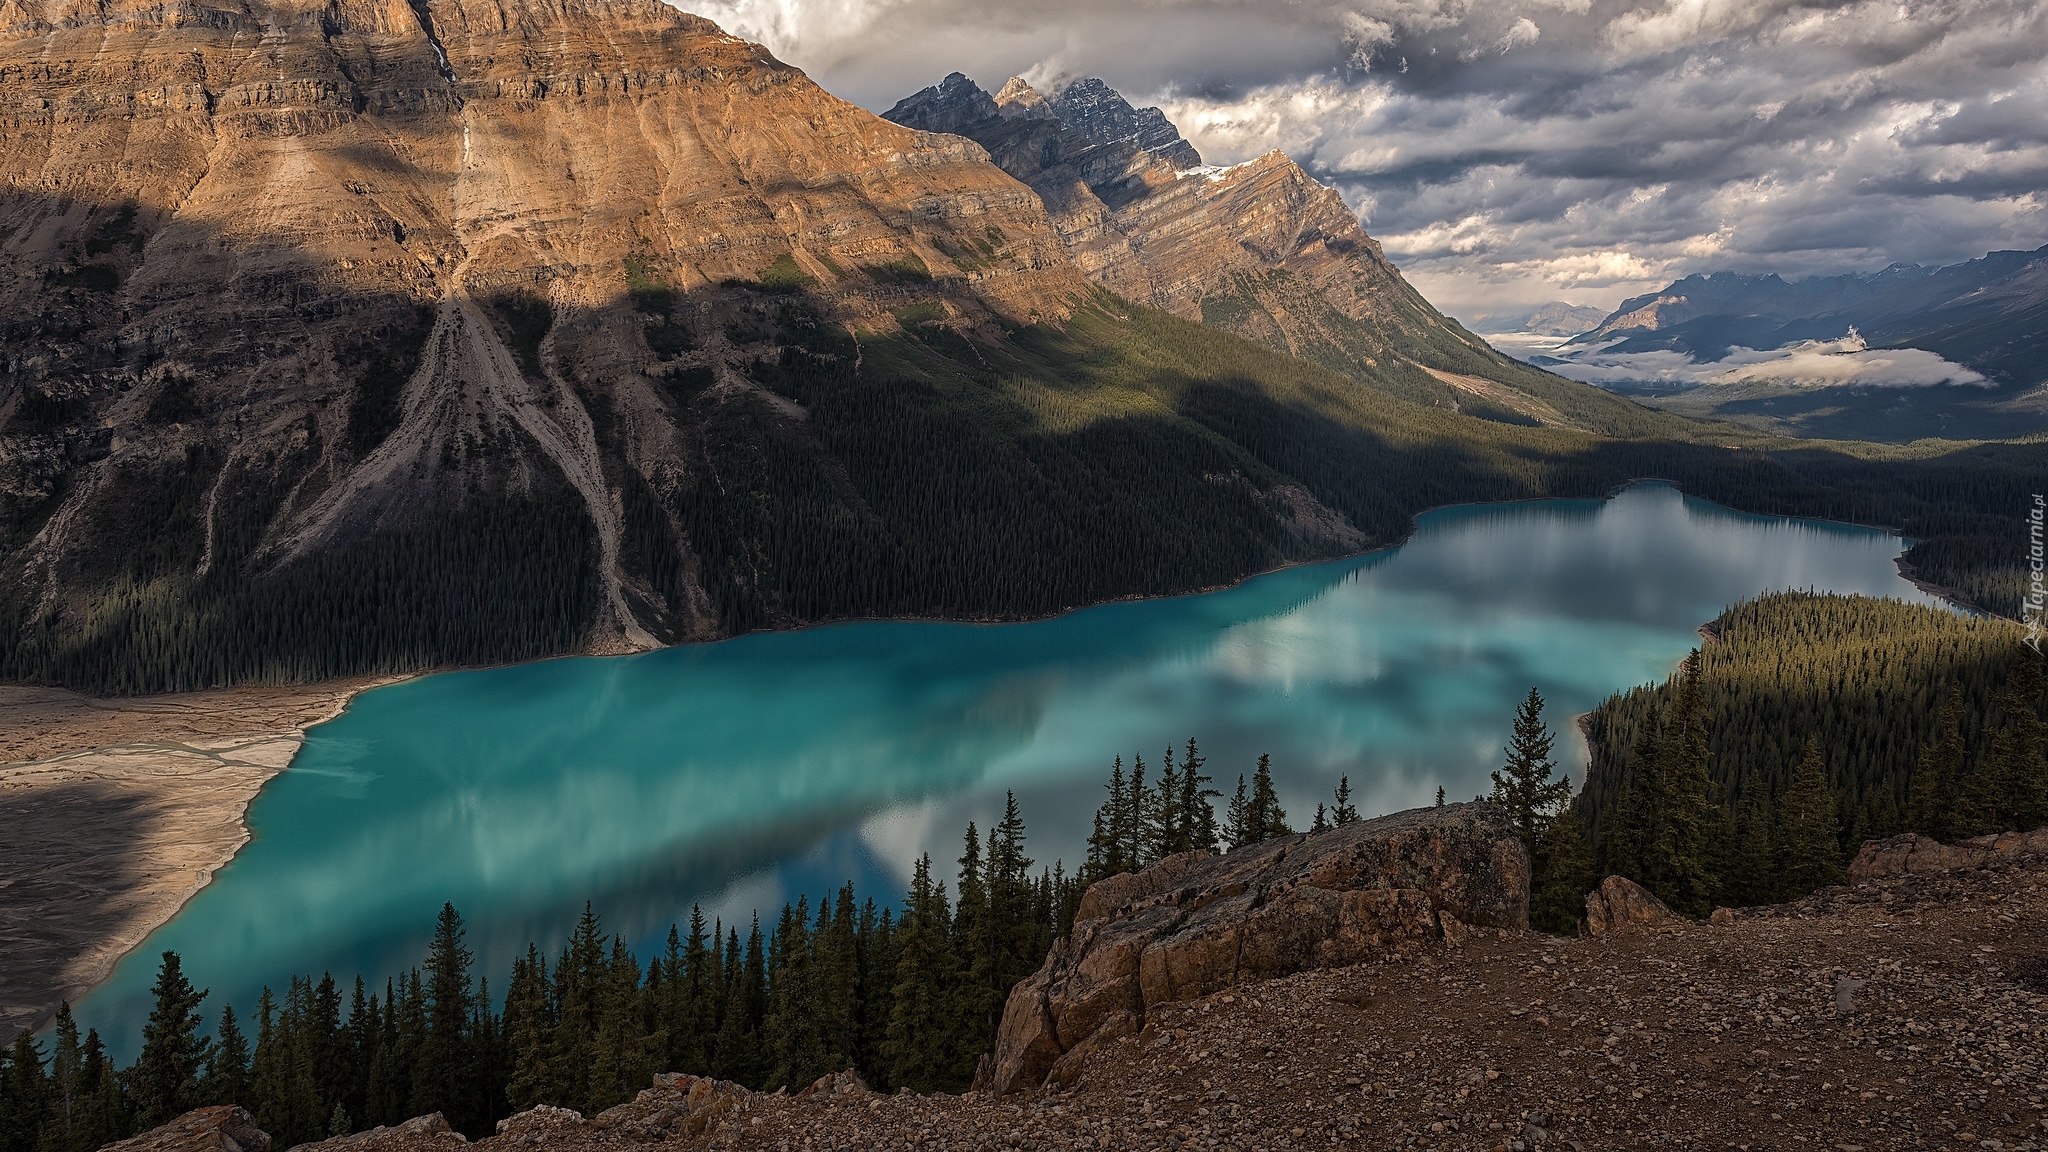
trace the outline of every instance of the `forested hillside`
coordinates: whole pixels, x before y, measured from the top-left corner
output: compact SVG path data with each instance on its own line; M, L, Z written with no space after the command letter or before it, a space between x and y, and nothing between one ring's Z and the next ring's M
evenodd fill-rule
M1584 720L1594 758L1577 805L1603 870L1642 879L1673 903L1697 914L1717 903L1751 904L1791 898L1840 876L1842 864L1861 842L1912 830L1944 841L1990 832L2032 829L2048 822L2048 727L2043 722L2044 682L2040 657L2021 644L2022 630L2009 622L1872 598L1792 592L1735 605L1706 629L1713 638L1671 681L1613 696Z
M1613 417L1614 434L1503 423L1401 400L1390 391L1103 294L1061 326L1028 326L986 343L907 309L902 333L857 338L797 296L759 294L761 328L740 365L753 388L713 387L712 368L670 369L662 414L684 455L654 481L609 450L604 473L623 505L620 561L631 610L659 640L687 639L692 614L712 614L721 633L878 614L1016 619L1110 598L1214 587L1286 561L1332 556L1401 539L1417 511L1461 501L1601 495L1634 477L1658 476L1739 508L1894 526L1919 540L1908 559L1923 576L1996 608L2016 606L2020 574L2001 544L2018 538L2019 494L2048 484L2048 447L1995 444L1918 457L1803 447L1732 450L1688 439L1688 430L1644 412ZM164 467L117 469L80 508L71 529L84 542L58 565L59 599L46 583L18 582L0 596L0 676L123 693L520 659L576 649L598 611L595 528L568 482L520 460L515 446L479 450L469 498L332 549L266 565L258 547L292 477L315 472L314 456L223 459L196 448ZM585 399L603 444L613 411L595 391ZM539 477L527 495L497 472L499 459ZM20 514L17 548L62 494Z

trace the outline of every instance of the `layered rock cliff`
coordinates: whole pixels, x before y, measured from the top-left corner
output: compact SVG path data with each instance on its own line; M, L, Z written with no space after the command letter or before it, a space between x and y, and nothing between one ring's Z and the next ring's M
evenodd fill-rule
M1107 1043L1139 1032L1161 1007L1207 996L1231 987L1307 970L1348 966L1392 957L1431 942L1462 945L1473 929L1525 931L1528 927L1530 860L1504 809L1476 803L1413 810L1218 855L1200 851L1171 857L1141 872L1106 878L1086 891L1068 936L1056 943L1041 969L1010 991L993 1054L985 1059L977 1085L1001 1093L1074 1080L1090 1055Z
M5 485L28 502L66 490L34 533L20 578L39 589L32 616L63 612L81 524L103 514L93 499L117 473L208 457L199 574L233 547L277 563L337 549L429 510L510 494L550 493L586 513L595 537L596 647L646 647L652 614L668 636L715 632L701 597L664 598L627 574L619 465L638 468L653 484L680 448L660 381L646 372L761 308L740 292L675 313L692 291L769 276L810 286L832 317L888 325L905 278L973 323L1061 317L1084 290L1034 197L962 140L898 128L833 98L762 50L655 0L517 3L249 0L171 5L15 0L0 15L0 293L14 424L29 404L47 426L90 412L65 442L23 445L5 459ZM976 252L975 265L933 288L931 269L954 270L946 252ZM249 523L221 525L224 496ZM717 354L697 358L729 381Z
M655 0L340 0L6 1L0 4L0 676L124 694L613 651L827 619L895 615L1018 618L1117 597L1210 588L1280 563L1338 554L1398 536L1413 513L1443 500L1532 495L1494 426L1437 424L1445 408L1516 422L1633 428L1641 410L1470 350L1389 271L1357 291L1359 321L1333 310L1337 282L1379 260L1336 198L1282 162L1198 175L1171 124L1092 88L1047 101L1019 86L972 108L1045 137L1073 175L1066 198L1020 183L969 138L895 125L834 98L763 50ZM1122 306L1098 284L1242 331L1318 324L1446 339L1337 376ZM1308 293L1280 322L1189 288L1218 245L1260 256L1258 301ZM1626 477L1619 469L1554 493L1590 495ZM1096 144L1062 115L1116 137Z

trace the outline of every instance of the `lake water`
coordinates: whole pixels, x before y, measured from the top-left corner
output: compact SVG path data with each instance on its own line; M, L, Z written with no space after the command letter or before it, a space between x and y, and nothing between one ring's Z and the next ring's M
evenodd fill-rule
M1345 774L1365 815L1485 792L1519 700L1533 684L1548 697L1561 760L1577 779L1586 755L1568 721L1614 691L1664 677L1724 606L1767 590L1808 587L1929 601L1894 569L1902 541L1873 530L1741 514L1647 483L1607 501L1553 501L1440 510L1421 517L1415 537L1395 551L1270 574L1215 594L1107 605L1029 624L857 623L609 658L579 658L424 678L362 694L339 719L311 731L297 759L252 805L253 842L79 1009L123 1059L133 1056L159 952L179 950L212 1019L225 999L247 1013L264 983L280 988L294 972L382 978L418 963L440 904L453 900L494 989L530 939L552 953L588 900L610 928L647 949L696 902L731 922L853 879L865 894L898 899L917 853L929 851L949 877L967 820L987 826L1015 790L1040 863L1078 858L1114 754L1156 766L1163 748L1196 736L1225 795L1262 753L1271 753L1283 803L1298 828Z

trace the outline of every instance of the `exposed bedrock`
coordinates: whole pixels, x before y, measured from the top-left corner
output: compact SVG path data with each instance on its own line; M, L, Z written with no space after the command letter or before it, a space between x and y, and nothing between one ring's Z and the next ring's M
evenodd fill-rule
M1471 929L1525 930L1528 926L1530 859L1503 810L1490 803L1418 809L1222 854L1185 852L1137 873L1105 878L1085 893L1071 935L1055 944L1042 968L1010 992L993 1054L984 1060L977 1086L1002 1093L1070 1079L1093 1047L1142 1028L1147 1012L1161 1004L1190 1000L1247 982L1382 958L1425 943L1462 944Z

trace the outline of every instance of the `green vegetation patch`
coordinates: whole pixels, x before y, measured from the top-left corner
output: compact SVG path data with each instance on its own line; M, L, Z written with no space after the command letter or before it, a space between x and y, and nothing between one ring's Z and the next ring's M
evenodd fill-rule
M801 292L817 283L816 278L802 271L790 253L784 253L777 256L773 262L758 273L759 290L770 294L785 295Z
M353 347L343 355L344 362L360 363L343 438L349 450L357 459L368 455L396 429L402 418L402 393L417 368L435 321L435 309L422 305L414 308L408 322L385 334L383 339Z
M916 253L910 253L897 260L877 265L864 265L863 269L871 279L884 284L929 284L934 277L926 263Z
M624 268L629 299L636 311L648 316L666 316L672 309L677 296L671 286L654 271L646 258L638 254L625 257Z

